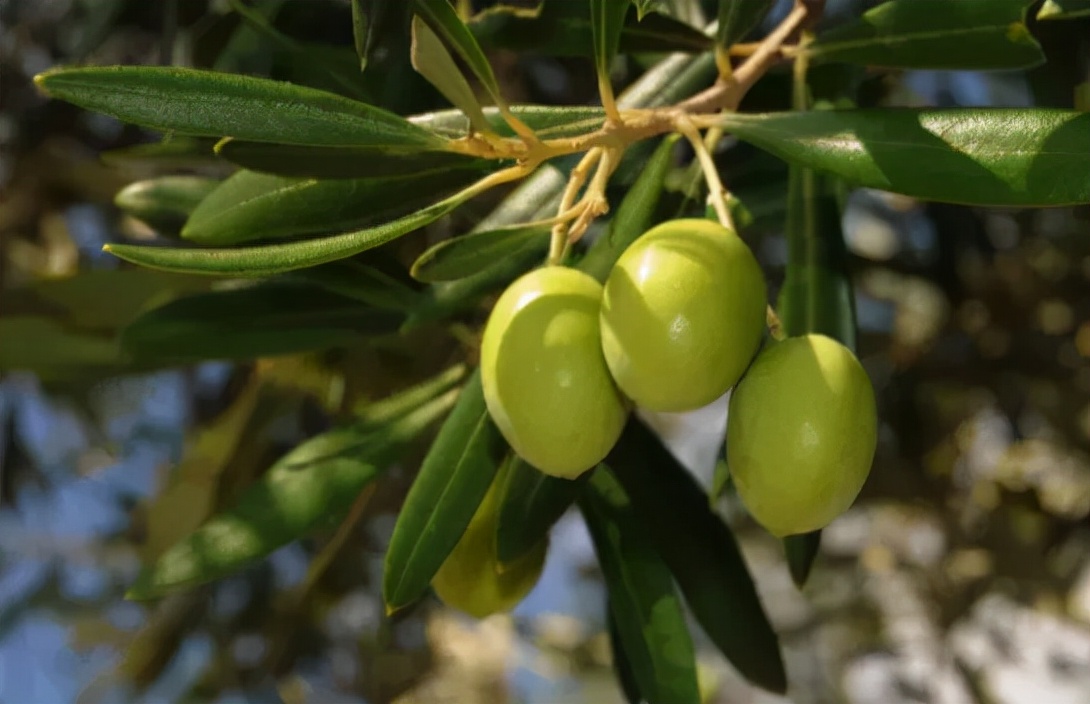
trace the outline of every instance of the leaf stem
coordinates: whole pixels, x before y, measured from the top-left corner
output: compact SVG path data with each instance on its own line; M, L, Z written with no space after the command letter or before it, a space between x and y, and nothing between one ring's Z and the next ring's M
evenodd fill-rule
M558 211L557 221L552 230L548 260L548 264L553 265L559 264L563 256L567 243L570 220L578 213L578 209L573 208L577 197L592 169L602 156L603 152L602 148L598 147L589 150L583 158L571 172L568 183L562 196ZM573 210L577 211L570 217L562 217Z
M734 221L726 204L725 195L725 190L711 155L702 137L687 115L677 118L676 128L688 139L692 146L699 162L709 189L709 198L722 225L732 231L736 231Z

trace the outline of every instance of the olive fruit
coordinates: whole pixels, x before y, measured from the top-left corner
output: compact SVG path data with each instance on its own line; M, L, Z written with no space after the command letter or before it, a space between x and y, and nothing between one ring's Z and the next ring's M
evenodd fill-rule
M497 478L489 489L462 536L433 578L432 587L438 597L446 604L477 618L483 618L491 614L512 610L538 582L548 549L546 540L512 562L501 565L497 556L495 542L499 508L499 487L504 483Z
M680 219L656 226L640 237L623 253L606 281L600 318L603 350L609 368L619 388L639 406L652 411L678 412L702 407L721 396L737 382L759 347L766 320L766 289L762 270L746 244L732 231L710 220Z
M486 405L494 422L513 449L526 461L544 473L563 478L575 478L601 461L615 444L623 428L629 408L611 378L601 351L598 314L603 287L589 275L563 266L549 266L532 271L513 282L496 303L484 330L481 352L482 381Z
M870 471L876 444L877 423L875 399L871 382L856 356L845 346L824 335L812 334L780 340L761 352L732 394L728 415L727 462L739 496L753 517L777 537L819 530L849 508L859 493Z

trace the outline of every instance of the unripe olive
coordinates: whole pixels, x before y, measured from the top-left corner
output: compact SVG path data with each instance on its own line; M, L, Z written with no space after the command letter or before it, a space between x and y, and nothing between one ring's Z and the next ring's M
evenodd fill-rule
M876 404L871 382L856 356L845 346L827 336L812 334L785 339L762 351L732 394L728 416L727 461L739 496L753 517L778 537L821 529L851 506L869 474L875 450L877 429Z
M684 219L664 223L649 230L623 253L605 283L601 317L603 353L618 387L640 407L655 411L678 412L702 407L724 394L737 382L758 348L766 321L766 289L762 270L746 244L727 228L708 220Z
M513 609L537 583L543 568L547 550L546 539L514 561L501 566L496 553L496 533L498 518L500 481L494 481L463 535L432 580L432 587L436 594L445 604L478 618Z
M481 351L481 373L485 400L491 416L511 447L530 464L545 473L564 478L575 478L601 461L618 440L628 412L627 403L614 384L602 354L598 318L602 286L590 276L568 267L550 266L530 272L514 282L499 298L485 327Z

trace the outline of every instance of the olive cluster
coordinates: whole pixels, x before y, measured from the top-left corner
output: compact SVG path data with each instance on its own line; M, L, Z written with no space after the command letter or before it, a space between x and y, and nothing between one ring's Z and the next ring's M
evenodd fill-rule
M876 408L870 381L853 353L837 341L815 334L771 342L762 349L768 297L763 273L749 248L733 231L708 220L682 219L655 226L625 250L603 285L585 273L563 266L542 267L516 280L499 298L485 328L481 352L482 380L486 402L493 420L516 453L542 472L571 480L602 462L617 441L633 405L657 412L680 412L702 407L734 388L729 411L727 457L738 494L756 520L780 536L820 529L852 504L868 474L876 443Z

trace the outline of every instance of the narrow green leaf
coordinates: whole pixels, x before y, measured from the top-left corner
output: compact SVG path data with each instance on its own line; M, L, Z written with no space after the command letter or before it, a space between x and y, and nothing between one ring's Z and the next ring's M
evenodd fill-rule
M650 228L655 210L660 199L666 177L673 165L673 151L679 135L672 135L663 139L652 155L638 178L625 195L609 225L609 231L595 241L579 264L580 269L603 282L622 253L640 236Z
M466 115L476 132L491 132L490 126L482 111L479 101L450 54L439 38L419 16L414 15L411 25L412 39L411 52L411 62L414 69L427 80L453 105Z
M116 340L106 335L71 330L58 321L42 316L8 315L0 319L0 371L17 370L42 372L45 377L58 377L75 376L93 372L98 376L103 375L103 370L122 366L124 359Z
M414 410L454 389L465 377L467 369L465 365L457 364L433 377L390 396L369 404L356 413L359 428L367 430L377 430L386 424L401 418Z
M720 47L727 49L743 39L761 23L776 3L776 0L719 0L718 15L717 42Z
M538 251L548 246L551 228L546 225L535 225L531 224L474 233L440 242L427 250L412 265L411 274L415 279L426 282L450 281L474 275L508 257L515 256L527 249Z
M382 177L405 177L444 170L465 170L482 173L496 168L504 163L457 153L436 151L410 152L370 148L301 146L272 144L228 139L216 145L216 152L220 157L252 171L289 176L325 179L373 178Z
M695 656L681 601L676 593L670 569L657 552L644 522L617 481L605 466L595 470L580 498L579 503L594 543L609 595L610 614L638 690L649 704L700 704Z
M407 445L449 410L454 398L452 393L427 404L378 430L368 432L351 425L326 432L301 444L274 464L267 473L249 487L232 508L213 517L190 535L166 551L155 564L143 572L127 593L127 598L140 600L157 598L177 589L189 587L219 579L267 555L278 548L345 514L361 490L402 453Z
M632 4L637 8L637 20L642 21L648 15L654 13L664 13L668 11L667 3L663 0L631 0Z
M168 135L160 141L104 151L100 156L103 163L110 166L135 166L141 168L152 167L165 170L198 168L203 169L218 165L214 150L217 139L178 136Z
M305 282L347 298L359 301L377 309L408 312L414 310L421 302L421 293L378 269L358 261L343 260L293 271L283 274L284 280Z
M608 79L612 62L619 49L620 37L631 0L590 0L591 24L593 39L595 67L600 80Z
M694 480L654 435L635 417L629 422L618 444L607 460L631 501L634 509L654 541L661 556L670 569L693 614L713 643L748 680L770 691L782 693L786 690L786 677L777 638L765 613L741 553L729 528L711 510L707 497Z
M821 530L808 533L788 536L783 539L786 559L793 582L801 589L806 584L820 548Z
M183 238L201 245L224 246L259 240L265 241L348 229L395 218L425 205L457 188L466 186L479 176L474 171L438 168L403 176L324 180L279 176L242 170L235 173L205 198L192 213L181 232Z
M229 136L245 140L299 145L399 147L421 149L443 149L445 140L393 113L331 93L271 80L239 75L172 67L116 66L49 70L35 77L35 81L48 95L143 127L195 136Z
M241 288L198 294L174 300L141 316L123 331L122 340L123 348L137 359L179 363L218 359L247 359L293 353L355 343L364 337L396 332L403 320L403 315L395 312L378 310L354 300L326 292L316 287L282 282L270 282Z
M414 0L414 8L428 24L466 63L496 104L503 103L499 87L491 66L475 38L448 0Z
M153 229L165 234L178 234L191 213L220 183L218 179L188 175L170 175L131 183L116 194L114 204L131 216L142 221Z
M903 109L876 109L759 114L723 116L722 125L737 136L789 162L839 176L850 185L885 190L933 201L1000 206L1055 206L1090 203L1090 114L1067 110L1039 109L976 108L937 110Z
M341 259L381 245L428 224L451 212L475 194L471 189L466 189L431 206L393 221L365 229L331 236L273 245L232 248L184 248L115 244L108 245L103 249L127 261L156 269L209 275L257 277L300 269Z
M490 48L541 52L551 56L594 57L594 43L591 19L585 3L566 0L544 0L535 9L528 9L506 5L498 5L476 15L468 24L480 43ZM647 14L639 18L638 13L627 16L621 31L618 50L628 52L704 52L713 46L713 40L698 29L674 18L661 14Z
M397 3L393 3L389 0L351 0L354 45L359 62L360 71L365 71L373 49L380 37L384 36L384 31L388 31L391 15L396 15L396 12L391 12L392 7L396 9Z
M501 492L496 541L498 559L504 563L513 562L541 543L552 527L575 501L583 484L590 473L586 473L575 480L568 480L544 474L524 461L516 458L509 470Z
M478 369L467 382L452 413L443 425L425 459L400 511L386 555L383 583L384 600L390 612L407 606L425 594L432 579L460 538L488 490L507 451L506 443L492 422L485 405Z
M1090 16L1090 0L1045 0L1035 18L1039 20L1064 20Z
M627 704L644 704L645 698L641 692L635 678L633 666L625 650L613 611L607 600L606 608L607 616L607 628L611 645L613 669L616 675Z
M945 0L890 0L866 12L858 19L846 25L822 32L805 50L813 62L835 61L893 68L982 70L997 69L1027 69L1045 62L1043 51L1025 25L1024 18L1029 0L990 0L986 2L949 2Z
M357 73L347 73L342 66L326 59L326 53L313 51L303 43L295 40L276 29L268 18L257 9L249 7L241 0L228 0L229 5L233 11L242 17L246 24L253 28L257 34L264 37L291 57L294 64L313 63L328 79L338 92L357 99L364 98L366 94Z

